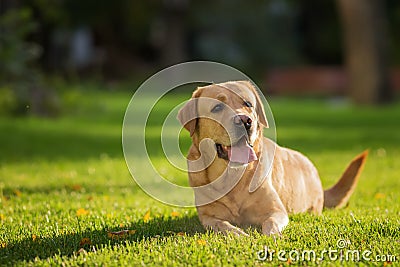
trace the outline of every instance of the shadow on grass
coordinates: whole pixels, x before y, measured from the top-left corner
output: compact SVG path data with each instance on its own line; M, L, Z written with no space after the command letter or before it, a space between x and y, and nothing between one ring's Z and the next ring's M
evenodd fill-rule
M137 184L127 178L127 182L113 185L108 185L99 183L94 185L82 184L75 184L71 183L67 184L39 186L23 186L9 187L11 186L0 187L2 195L5 199L9 199L28 196L29 198L32 195L57 196L62 195L71 196L74 192L75 194L94 195L101 195L124 194L134 194L138 192L143 192Z
M400 141L400 136L397 134L400 128L397 119L400 113L400 108L395 106L384 109L353 109L335 111L316 103L308 103L303 101L293 102L284 102L277 110L275 115L278 144L306 152L319 152L324 150L335 151L342 151L351 149L362 150L369 148L390 148L397 145ZM0 163L20 162L31 161L35 159L41 159L53 162L59 160L82 160L96 158L106 154L113 158L123 156L121 140L121 135L123 112L119 116L115 115L111 121L102 120L102 116L95 116L79 120L68 119L60 122L56 121L20 119L16 121L9 119L0 120ZM149 155L155 157L164 156L160 140L161 128L165 114L170 109L161 105L147 123L150 128L148 136L146 133L146 144ZM188 135L180 141L182 150L185 155L191 142ZM171 142L175 141L176 136L171 136L166 140ZM302 103L307 107L304 111Z
M41 129L29 127L24 127L20 125L12 125L0 125L0 144L3 152L0 156L0 162L21 162L30 161L33 159L42 159L50 162L62 159L77 160L83 160L91 158L98 158L102 155L106 154L111 157L122 157L121 137L99 133L94 133L82 132L77 129L45 129Z
M45 259L50 258L56 255L62 257L74 257L83 252L79 252L82 248L89 252L93 251L93 247L96 251L106 246L124 245L126 241L133 242L138 242L155 239L161 239L166 237L175 238L182 238L179 233L184 233L188 236L192 236L196 234L205 232L198 219L197 215L185 216L175 218L167 217L165 218L161 217L152 219L146 223L140 220L124 227L123 229L135 230L134 233L118 236L109 234L111 232L123 230L116 227L106 229L106 226L98 230L83 230L77 233L60 235L49 238L44 238L38 237L34 240L30 237L17 242L8 244L5 248L0 248L0 262L3 264L13 265L18 263L34 261L36 259ZM91 242L84 242L85 239Z

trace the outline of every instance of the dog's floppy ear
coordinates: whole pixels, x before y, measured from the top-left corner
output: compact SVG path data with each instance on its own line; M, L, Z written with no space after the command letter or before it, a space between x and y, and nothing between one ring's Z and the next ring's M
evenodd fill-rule
M249 82L249 86L253 93L256 99L256 107L255 107L257 115L258 115L259 121L264 127L269 128L268 122L266 117L263 104L255 86Z
M190 132L190 136L193 136L194 133L197 125L197 116L198 118L197 109L197 99L200 95L202 90L201 89L203 88L199 88L192 94L192 98L180 109L178 113L177 118L184 127L186 129Z

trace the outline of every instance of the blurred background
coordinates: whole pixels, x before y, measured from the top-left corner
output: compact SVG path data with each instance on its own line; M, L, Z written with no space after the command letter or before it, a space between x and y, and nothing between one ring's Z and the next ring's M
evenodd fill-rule
M196 60L210 60L230 65L247 74L269 95L344 96L356 104L367 105L385 104L393 101L400 89L400 2L395 0L324 0L268 0L260 1L218 0L143 0L139 1L123 0L110 1L106 0L0 0L0 114L16 115L35 114L46 116L56 116L62 109L62 102L58 96L62 90L69 90L69 84L95 83L98 88L109 90L124 88L131 90L157 71L180 62Z
M399 254L400 196L399 168L400 164L400 103L398 99L400 88L400 0L82 0L0 0L0 263L19 265L79 265L83 262L107 266L121 258L121 264L159 263L197 262L209 251L211 261L230 265L248 263L254 257L253 244L236 255L231 248L217 247L222 254L216 254L206 235L207 247L189 258L179 246L199 247L202 230L194 209L177 209L152 200L134 182L125 162L121 141L122 127L127 106L136 89L153 74L169 66L186 61L207 60L227 64L247 74L265 94L274 115L278 144L298 150L310 157L318 168L325 189L335 183L346 163L363 150L370 149L369 158L350 205L341 211L328 212L314 224L308 217L295 217L287 236L287 247L305 244L302 237L314 237L307 245L323 246L319 239L346 237L355 245L391 255ZM178 185L188 185L187 173L175 167L167 157L160 139L176 142L178 133L180 149L184 155L191 144L189 133L164 124L171 111L190 97L195 85L191 84L181 91L177 88L155 103L150 97L139 104L153 106L144 129L132 125L132 133L145 134L146 157L129 162L138 166L153 166L143 177L152 181L154 169L165 179ZM108 237L106 232L130 229L138 232L127 239ZM313 236L326 221L334 235L327 235L327 229ZM190 241L175 241L175 234L183 233ZM266 239L259 239L260 248Z

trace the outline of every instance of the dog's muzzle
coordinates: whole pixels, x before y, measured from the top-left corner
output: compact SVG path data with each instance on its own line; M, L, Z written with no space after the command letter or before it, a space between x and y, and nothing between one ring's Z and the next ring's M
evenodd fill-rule
M237 114L239 115L235 115L233 121L235 125L235 126L240 127L244 127L248 132L251 128L252 124L252 120L249 116L242 114Z

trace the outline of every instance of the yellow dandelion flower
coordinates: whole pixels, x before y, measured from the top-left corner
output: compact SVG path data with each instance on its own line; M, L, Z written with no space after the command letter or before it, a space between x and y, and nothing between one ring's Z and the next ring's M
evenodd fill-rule
M89 212L89 211L83 208L79 208L76 212L76 215L79 216L84 216L90 213Z
M145 214L143 218L143 220L146 224L150 219L150 210L148 210Z
M176 217L180 216L180 213L176 211L172 211L174 212L171 212L171 217Z
M376 193L374 197L376 199L383 199L387 196L383 193Z
M197 242L199 245L203 245L203 246L207 244L207 242L205 240L201 239L199 240L197 240Z

